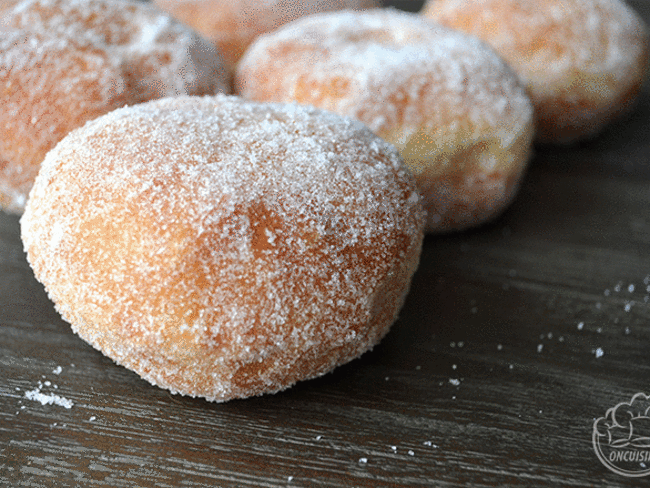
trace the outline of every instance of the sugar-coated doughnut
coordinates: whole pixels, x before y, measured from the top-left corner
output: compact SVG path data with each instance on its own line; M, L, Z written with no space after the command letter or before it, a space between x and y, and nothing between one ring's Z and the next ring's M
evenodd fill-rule
M9 27L54 34L105 49L123 69L131 85L144 93L142 99L179 95L205 95L227 90L228 80L220 55L207 40L154 6L137 1L125 0L24 0L5 16L4 22Z
M233 67L243 54L248 46L257 36L274 30L284 24L301 17L315 13L348 9L365 9L380 7L378 0L241 0L237 1L227 0L152 0L156 5L212 40L222 53L228 64Z
M385 335L402 305L418 261L423 238L424 213L414 180L404 167L397 151L356 121L310 107L246 102L238 98L221 95L214 97L184 97L164 99L115 110L70 133L46 156L21 221L22 237L29 262L62 315L81 337L123 366L133 370L152 383L175 392L220 401L279 391L302 379L318 376L368 350Z
M427 212L427 232L440 232L463 229L489 220L501 212L513 198L530 155L533 134L532 105L517 77L492 50L478 40L424 20L417 15L390 10L375 10L366 12L339 12L305 17L257 39L242 58L236 73L235 88L245 98L260 101L291 101L318 106L362 121L378 135L397 146L417 181Z
M125 82L121 71L103 51L87 46L81 46L69 39L56 37L46 34L18 30L0 34L0 86L3 94L0 114L0 206L9 212L22 213L28 195L43 158L48 151L71 130L82 125L88 120L124 105L129 99L124 88Z
M45 155L66 133L93 118L122 106L165 96L182 94L203 95L228 90L229 84L225 68L212 44L156 8L138 2L102 0L27 0L5 13L0 31L0 89L3 95L0 110L0 208L15 213L22 213L29 190Z
M648 35L645 25L638 15L621 0L546 0L542 2L531 0L431 0L424 6L423 15L440 23L476 36L488 43L508 61L526 83L535 106L538 142L546 143L565 144L596 135L610 122L629 112L640 91L648 66Z

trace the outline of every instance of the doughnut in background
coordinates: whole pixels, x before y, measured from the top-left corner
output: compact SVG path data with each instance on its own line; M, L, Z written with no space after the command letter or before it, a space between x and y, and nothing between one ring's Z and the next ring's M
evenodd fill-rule
M424 17L478 37L490 45L511 64L525 82L535 106L538 143L566 144L596 135L610 122L628 113L633 106L647 73L648 63L648 33L642 19L622 0L445 0L429 0L422 11Z
M380 2L376 0L240 0L153 0L154 4L198 31L211 40L223 54L226 61L230 67L234 67L252 41L261 34L272 31L284 24L301 17L316 13L346 9L360 10L380 7Z
M428 21L417 15L387 9L362 12L346 11L309 16L295 21L257 39L239 63L235 77L235 90L244 97L255 101L294 102L312 105L360 120L378 135L397 147L416 179L427 211L427 232L444 232L464 229L486 222L501 213L514 197L530 156L534 131L532 104L517 76L491 48L475 38Z
M2 103L0 107L0 207L9 212L22 213L29 190L45 155L66 133L91 119L124 105L172 95L205 95L229 90L230 81L219 55L211 44L196 33L151 5L124 0L25 0L4 13L0 30L0 86L2 90Z

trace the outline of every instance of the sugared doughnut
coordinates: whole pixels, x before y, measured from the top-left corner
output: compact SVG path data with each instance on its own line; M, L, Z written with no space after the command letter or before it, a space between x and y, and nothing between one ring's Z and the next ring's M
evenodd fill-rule
M29 262L63 317L83 339L152 383L175 392L220 401L282 390L300 380L318 376L368 350L385 335L401 307L418 262L423 236L424 214L414 181L394 148L359 123L318 109L293 105L259 104L221 95L214 97L185 97L165 99L117 110L92 121L69 134L46 156L21 221L22 235Z
M513 198L530 155L533 132L531 103L516 76L492 50L478 40L426 21L415 14L376 10L367 12L341 12L311 16L296 21L258 39L241 60L236 75L236 88L243 97L259 101L291 101L318 106L362 121L378 135L397 146L416 179L428 212L427 229L430 233L457 230L484 222L501 212Z
M122 106L170 95L190 94L203 95L227 90L229 85L225 69L213 46L197 34L154 7L135 2L103 0L28 0L17 5L4 16L4 28L0 30L0 89L3 97L0 106L0 208L21 214L30 188L45 155L66 133L93 118Z
M74 41L41 33L30 33L23 30L0 34L0 85L3 95L0 110L0 205L6 210L22 214L27 197L45 154L71 130L82 125L88 120L124 105L130 99L125 92L125 82L122 72L103 51L87 46L77 45Z
M379 2L375 0L243 0L236 1L228 0L152 0L155 4L210 39L223 54L228 64L233 67L253 40L261 34L272 31L284 24L301 17L315 13L347 9L359 10L379 7Z
M535 106L537 126L537 141L545 143L568 143L597 134L610 122L629 112L635 101L647 72L648 60L648 36L644 23L636 13L621 0L546 0L542 2L534 0L431 0L422 11L424 15L440 23L476 36L488 43L508 61L526 83Z

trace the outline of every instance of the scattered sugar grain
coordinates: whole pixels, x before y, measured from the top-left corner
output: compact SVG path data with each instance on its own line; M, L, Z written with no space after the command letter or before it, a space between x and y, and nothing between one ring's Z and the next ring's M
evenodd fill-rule
M604 353L603 349L599 347L594 352L596 358L599 358L603 356L604 354Z
M364 457L363 457L359 459L359 463L362 464L366 464L368 463L368 459Z
M584 322L579 322L577 326L578 331L579 330L583 330L584 326Z
M460 384L460 380L458 379L450 378L449 381L449 383L455 386L459 386Z
M56 375L60 375L62 372L62 367L60 366L58 366L51 372Z
M43 405L56 405L61 406L67 409L69 409L75 404L70 400L55 394L43 394L38 387L37 389L32 390L25 392L25 397L28 399L39 402Z
M537 352L540 353L542 352L543 348L543 344L538 344L537 347Z
M414 456L415 454L416 453L412 450L408 450L408 455L410 456Z

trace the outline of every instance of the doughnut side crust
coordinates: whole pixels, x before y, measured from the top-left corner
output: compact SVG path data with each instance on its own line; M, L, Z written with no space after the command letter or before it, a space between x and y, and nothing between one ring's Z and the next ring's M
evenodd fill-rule
M481 223L498 215L513 198L530 156L534 129L531 102L517 77L493 51L479 41L441 26L426 22L415 15L388 10L360 14L349 12L319 15L299 20L256 40L239 64L235 80L237 92L248 99L264 101L293 101L317 106L358 119L368 125L376 134L397 146L417 181L428 211L427 230L433 232L459 230Z
M612 121L628 113L634 105L648 69L648 32L641 18L621 0L552 0L541 3L530 0L430 0L423 9L423 15L443 24L478 37L489 44L510 63L526 83L535 105L537 124L537 141L548 143L570 143L596 134Z
M71 130L82 125L88 120L124 105L129 99L125 93L126 81L121 71L103 51L66 38L20 30L0 31L0 87L2 94L2 103L0 109L0 206L9 212L22 213L27 196L46 153Z
M218 92L229 93L230 79L220 55L209 41L154 6L141 2L129 0L24 0L7 13L3 20L6 27L30 30L34 32L43 32L72 39L79 43L86 43L105 50L123 70L130 84L130 89L141 94L140 101L176 95L210 95Z
M164 99L114 111L71 133L46 157L20 224L29 262L62 315L84 340L152 383L177 393L221 401L283 390L300 380L318 376L372 348L387 332L402 305L418 261L422 243L424 215L414 182L394 149L358 123L313 108L246 103L234 97L220 97Z

